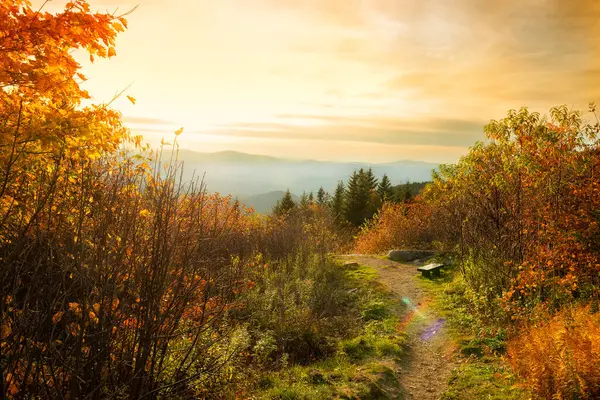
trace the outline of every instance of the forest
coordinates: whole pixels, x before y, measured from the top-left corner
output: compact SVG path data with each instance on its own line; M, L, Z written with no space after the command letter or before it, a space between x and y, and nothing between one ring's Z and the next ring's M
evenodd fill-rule
M407 303L394 296L372 267L338 257L350 253L379 258L391 249L427 249L448 265L441 278L431 281L409 276L428 291L453 332L460 336L456 351L463 361L444 385L443 399L497 398L590 399L600 398L600 122L593 102L586 111L557 106L544 115L521 108L485 125L486 140L473 145L457 164L442 165L429 182L393 185L385 175L379 178L369 170L358 170L332 192L305 195L297 205L287 193L270 215L261 215L228 197L208 192L201 177L184 183L177 150L165 157L127 129L120 113L106 104L87 105L91 95L80 87L86 79L72 52L86 52L91 60L116 57L115 40L128 26L127 15L93 12L86 0L72 0L59 14L36 10L26 0L0 0L0 293L0 398L139 399L245 398L300 399L326 398L367 399L403 398L397 371L408 351L406 328ZM166 139L165 148L176 149L180 130ZM483 393L479 376L492 384Z

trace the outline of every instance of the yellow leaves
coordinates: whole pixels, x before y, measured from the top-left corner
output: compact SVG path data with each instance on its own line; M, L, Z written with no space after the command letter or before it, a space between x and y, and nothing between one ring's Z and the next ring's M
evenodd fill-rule
M109 47L108 50L107 54L109 58L116 56L116 52L114 47Z
M125 28L124 23L123 25L120 21L118 22L113 22L112 25L113 29L118 32L124 32Z
M139 215L144 218L149 216L150 215L150 211L148 209L144 209L139 212Z
M134 105L136 104L136 99L133 97L128 95L126 96L129 101Z
M91 322L95 324L98 324L99 320L96 313L93 311L91 309L88 313L88 316Z
M18 394L19 390L16 384L16 379L13 379L13 375L10 372L6 374L5 383L8 387L8 392L9 394L14 396Z
M175 135L178 136L182 133L184 129L183 128L182 126L180 129L179 127L179 129L175 131Z
M0 338L3 342L6 338L8 338L12 332L12 328L10 320L7 318L3 320L5 321L0 321Z
M64 312L63 311L59 311L54 314L52 318L52 322L53 324L57 324L62 318L64 314Z
M75 314L78 318L81 318L82 316L82 308L80 304L75 302L72 302L68 303L69 310Z

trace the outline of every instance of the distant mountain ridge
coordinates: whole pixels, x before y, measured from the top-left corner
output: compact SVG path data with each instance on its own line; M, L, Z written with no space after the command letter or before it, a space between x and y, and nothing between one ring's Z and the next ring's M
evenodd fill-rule
M427 181L431 179L431 171L438 168L439 164L412 160L401 160L394 162L380 163L320 161L310 160L295 160L230 151L211 153L203 153L181 148L178 153L178 159L184 163L184 180L190 179L195 171L197 176L204 176L208 191L232 195L240 200L258 195L273 196L270 192L284 191L288 189L297 196L305 192L316 192L322 186L327 192L332 192L340 179L346 181L353 171L362 168L371 168L378 179L386 173L394 185L406 182ZM163 153L163 160L170 156L170 150Z
M239 201L245 205L253 208L256 212L261 213L267 213L271 212L276 203L284 197L285 191L271 191L273 192L264 193L256 195L245 197L239 198ZM300 197L292 193L292 199L296 202L300 202Z

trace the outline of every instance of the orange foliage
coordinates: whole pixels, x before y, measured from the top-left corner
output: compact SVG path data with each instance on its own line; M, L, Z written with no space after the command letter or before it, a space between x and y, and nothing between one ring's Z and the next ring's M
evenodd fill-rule
M3 22L0 29L0 85L30 102L33 98L43 98L49 102L61 100L72 102L78 102L80 98L89 98L88 94L78 86L86 77L78 73L80 66L74 59L72 53L73 49L85 49L93 60L94 56L109 57L115 55L115 37L128 26L124 16L92 12L88 3L84 0L74 0L67 3L63 12L55 14L31 8L30 2L26 0L2 0L0 4L0 18Z
M573 309L566 309L558 313L548 321L535 326L528 327L522 335L508 342L508 360L514 369L539 398L550 399L596 399L600 397L600 313L590 313L589 307L578 307Z
M380 211L371 222L361 228L360 232L356 239L355 247L354 251L358 253L376 253L385 251L395 247L428 247L432 245L429 242L431 238L428 231L431 213L430 208L421 202L419 198L412 204L385 203Z

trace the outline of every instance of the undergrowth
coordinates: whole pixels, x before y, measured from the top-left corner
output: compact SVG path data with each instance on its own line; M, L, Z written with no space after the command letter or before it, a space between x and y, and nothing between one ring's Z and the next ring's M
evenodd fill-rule
M445 400L496 399L507 399L518 400L531 398L529 393L521 388L510 368L503 360L506 350L506 332L500 325L487 318L485 310L489 305L469 288L458 272L451 267L446 267L439 278L433 279L418 277L419 283L428 290L433 299L432 306L446 320L448 331L456 346L460 355L460 365L452 371L447 390L441 397Z
M401 398L397 374L397 362L404 352L405 334L398 331L399 315L402 311L401 307L376 279L376 271L369 267L358 265L345 265L337 264L337 268L344 273L338 276L343 282L347 292L352 295L352 304L347 304L345 318L357 316L355 322L358 329L350 331L348 335L336 341L335 350L330 356L306 365L293 365L277 370L265 370L257 375L254 388L249 397L259 399L327 399L334 398L357 399L390 399Z

